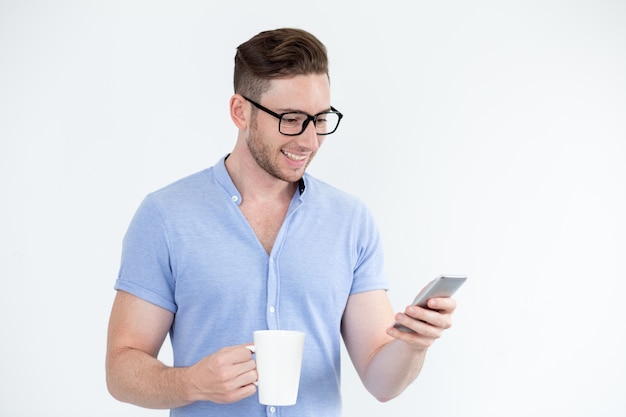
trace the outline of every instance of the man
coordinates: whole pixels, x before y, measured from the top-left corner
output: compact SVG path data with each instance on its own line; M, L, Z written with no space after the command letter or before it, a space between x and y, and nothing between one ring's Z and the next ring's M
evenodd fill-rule
M147 196L136 213L125 237L117 291L110 319L106 365L108 390L119 400L150 408L171 408L171 416L340 416L340 344L341 336L364 386L381 402L398 396L419 374L428 347L449 327L456 302L448 298L431 299L428 309L410 307L394 316L386 291L380 240L372 216L359 200L304 173L326 137L337 129L342 116L331 104L326 48L313 35L298 29L281 29L261 33L238 47L235 59L234 82L235 92L230 101L230 115L239 132L233 151L211 168L188 177ZM255 395L257 374L251 352L245 346L251 343L253 330L281 328L306 332L305 350L297 405L286 407L262 406ZM168 331L173 345L174 365L170 368L156 358ZM416 332L408 334L390 326L395 320Z

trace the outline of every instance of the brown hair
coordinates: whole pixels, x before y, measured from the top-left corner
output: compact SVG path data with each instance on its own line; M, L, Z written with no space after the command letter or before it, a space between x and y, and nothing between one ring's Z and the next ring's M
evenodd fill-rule
M255 99L259 99L263 92L268 90L271 79L286 78L297 75L316 74L328 74L328 60L326 48L315 36L301 29L287 28L261 32L238 47L235 57L234 78L234 92Z

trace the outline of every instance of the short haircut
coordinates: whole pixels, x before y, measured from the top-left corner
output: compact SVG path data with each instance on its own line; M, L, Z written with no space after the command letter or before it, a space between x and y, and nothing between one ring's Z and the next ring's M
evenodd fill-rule
M234 92L246 96L254 100L258 100L264 92L269 89L271 80L309 74L325 74L329 76L327 51L325 46L312 34L304 30L292 28L284 28L268 31L263 31L239 46L235 55L234 78Z

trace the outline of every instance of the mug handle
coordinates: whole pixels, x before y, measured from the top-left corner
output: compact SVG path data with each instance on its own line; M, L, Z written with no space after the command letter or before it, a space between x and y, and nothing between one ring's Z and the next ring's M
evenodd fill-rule
M244 347L251 351L251 353L255 354L255 346L253 345L249 345ZM258 380L252 383L255 384L253 385L258 386Z

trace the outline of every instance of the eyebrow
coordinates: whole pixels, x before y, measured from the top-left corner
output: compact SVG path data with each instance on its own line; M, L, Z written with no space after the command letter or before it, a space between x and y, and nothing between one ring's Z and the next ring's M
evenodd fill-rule
M298 109L286 108L281 108L277 109L277 113L300 113L308 115L313 116L323 113L332 111L332 106L330 106L324 110L320 111L316 113L312 113L312 114L303 110Z

